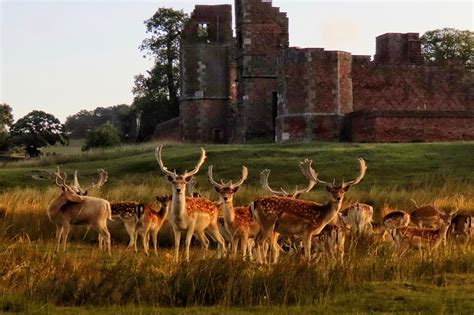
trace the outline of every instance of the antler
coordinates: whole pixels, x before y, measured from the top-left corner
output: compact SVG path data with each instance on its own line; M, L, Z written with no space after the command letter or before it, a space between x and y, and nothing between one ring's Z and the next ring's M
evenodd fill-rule
M213 186L219 189L221 189L226 185L222 183L222 184L217 183L213 178L213 172L212 174L213 165L210 165L208 168L208 176L209 180Z
M248 176L248 170L246 166L242 166L242 175L240 179L237 183L233 184L231 180L226 184L225 185L221 179L221 184L217 183L213 178L213 174L212 171L213 167L211 164L208 169L208 176L211 183L211 184L217 188L221 189L227 186L228 187L233 188L241 186L247 178Z
M78 175L78 170L75 170L74 175L73 182L71 187L74 188L75 188L76 191L80 191L80 185L79 183L77 173Z
M333 184L322 181L318 178L318 174L312 167L312 160L305 159L305 161L304 162L300 162L300 168L303 174L310 182L314 182L313 186L318 182L324 185L332 187L334 183Z
M195 168L190 172L185 171L185 174L182 176L187 177L192 176L198 173L199 170L204 163L204 162L206 158L206 153L203 147L201 147L201 155L200 159L197 164Z
M261 180L262 187L269 191L273 194L282 196L286 196L289 194L281 188L280 187L280 191L273 190L269 185L268 182L269 175L271 171L268 169L266 169L262 171L260 176Z
M55 184L60 187L69 187L66 183L67 174L66 173L62 173L64 174L64 177L62 176L61 175L59 166L57 166L57 171L53 173L53 176L55 176ZM61 185L58 181L58 179L62 181L62 183Z
M176 176L176 172L172 172L167 169L167 167L165 167L162 160L162 156L161 154L163 145L158 146L155 151L155 156L162 171L164 173L167 175L172 176Z
M316 184L316 182L313 178L314 176L317 180L317 174L314 170L310 169L312 170L312 174L309 178L306 176L309 182L306 188L300 190L299 191L297 186L293 194L293 197L297 197L297 196L310 191ZM312 161L307 159L303 162L300 162L300 168L301 168L303 172L304 175L305 173L302 169L307 169L311 168L311 165Z
M85 189L85 191L87 191L94 188L100 189L107 181L108 179L108 173L103 169L99 169L97 170L98 176L99 177L97 181L98 182L92 183L92 185L91 186Z
M364 159L360 158L358 160L360 164L360 171L359 175L355 179L351 181L346 183L342 182L342 187L345 187L355 185L359 183L363 178L365 175L367 169L366 164Z

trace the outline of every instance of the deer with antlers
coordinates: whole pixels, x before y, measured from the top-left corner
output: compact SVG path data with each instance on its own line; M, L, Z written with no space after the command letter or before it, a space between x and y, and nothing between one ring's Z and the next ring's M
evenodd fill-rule
M248 206L233 207L233 197L247 178L248 174L248 170L244 165L242 168L242 174L240 180L235 184L230 181L226 184L221 180L220 184L213 179L213 166L211 165L208 169L208 177L215 190L219 193L223 211L224 225L226 229L231 237L231 242L234 256L236 256L239 239L242 248L243 258L245 259L248 252L250 256L249 243L249 238L252 238L256 236L260 229L258 223L254 220Z
M331 198L330 201L323 205L313 202L284 197L275 196L258 198L251 203L251 210L261 227L261 231L256 239L259 256L258 261L262 262L261 248L264 241L270 236L273 231L283 234L303 234L304 257L309 261L311 258L311 242L312 236L320 233L325 226L335 219L341 207L344 194L354 185L358 184L366 174L366 165L364 159L359 159L360 169L360 173L354 180L336 185L334 180L332 183L321 181L311 165L312 160L306 160L300 163L300 167L304 175L310 180L324 185L330 194Z
M63 249L65 252L68 236L72 225L88 225L95 229L99 234L99 246L102 247L102 238L105 242L105 247L110 255L111 249L111 238L107 226L107 220L111 219L111 207L109 201L99 198L79 195L77 190L66 183L67 173L60 174L59 166L54 174L56 186L61 187L61 193L50 202L47 209L48 217L57 227L56 231L57 245L56 251L59 251L61 243L63 244ZM94 187L100 188L105 183L104 178L101 174L101 170L99 170L99 180L87 189Z
M185 241L185 259L189 262L189 251L192 235L196 235L204 244L207 239L203 232L207 231L218 243L218 256L220 257L225 250L225 243L223 237L220 235L217 223L218 213L218 208L213 202L205 198L196 198L186 197L186 185L199 170L203 164L206 158L206 151L201 147L201 156L195 168L190 172L186 171L182 174L177 174L176 171L172 172L165 167L162 158L162 144L155 150L155 156L162 171L166 176L172 185L172 197L169 217L169 221L173 228L175 243L175 260L179 261L179 250L181 235L182 231L186 234Z

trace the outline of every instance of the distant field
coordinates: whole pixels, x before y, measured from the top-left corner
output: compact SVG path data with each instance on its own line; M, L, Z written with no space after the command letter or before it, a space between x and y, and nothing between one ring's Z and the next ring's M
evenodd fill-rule
M218 313L241 314L251 312L274 314L290 314L310 312L338 313L351 312L474 313L474 254L472 250L464 251L452 244L433 258L422 260L417 252L410 252L405 259L391 259L389 246L375 239L359 240L348 247L348 261L343 265L301 263L297 257L284 257L281 264L269 267L226 259L219 261L213 258L213 251L202 256L199 247L193 250L192 258L196 263L175 265L170 260L170 237L166 233L160 236L162 247L159 256L147 258L125 251L126 235L116 222L111 227L114 242L112 259L96 251L96 237L92 231L84 241L84 227L75 230L66 256L58 257L53 255L54 228L46 216L46 206L59 189L50 182L33 180L30 176L59 167L70 175L77 169L84 186L95 180L96 168L105 168L109 173L109 181L102 190L92 193L112 201L127 200L152 201L154 194L170 194L170 186L161 173L154 156L155 143L151 143L83 153L79 141L71 147L49 148L59 154L41 160L10 163L0 167L0 218L0 261L0 312L9 310L71 313L92 311L102 313L151 313L162 314ZM358 171L357 157L367 160L367 174L363 181L348 192L346 203L358 201L375 205L377 223L386 208L412 209L411 197L420 204L435 202L444 210L453 210L455 198L461 194L466 198L460 210L474 213L474 142L452 143L372 144L315 143L308 144L206 145L207 160L197 177L200 193L214 200L218 199L206 176L208 166L213 164L215 178L238 179L243 164L249 168L249 179L236 196L236 204L246 204L257 196L267 194L259 184L259 172L266 168L271 169L269 185L291 189L305 185L305 180L298 167L298 162L310 158L321 179L328 181L354 178ZM199 156L199 146L169 144L163 148L163 158L167 167L180 171L193 168ZM326 191L317 185L305 198L323 202L327 200ZM169 309L165 307L188 305L191 309Z

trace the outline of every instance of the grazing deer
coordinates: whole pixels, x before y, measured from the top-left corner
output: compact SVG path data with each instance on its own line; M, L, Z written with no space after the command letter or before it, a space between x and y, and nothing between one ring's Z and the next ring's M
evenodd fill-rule
M167 219L172 196L156 196L156 200L159 204L159 209L155 209L151 204L144 205L143 214L138 222L142 225L136 230L137 237L134 239L137 239L138 235L141 235L143 243L144 250L146 255L149 256L149 241L150 231L152 231L152 238L154 249L155 256L157 253L157 235L164 223ZM135 243L135 251L137 251L136 242Z
M61 174L58 167L56 172L54 173L56 185L62 188L61 194L54 198L48 205L47 211L49 218L57 227L56 231L57 245L56 251L59 251L61 242L63 243L63 251L65 251L67 242L68 235L71 229L71 225L88 225L95 229L99 234L99 246L102 247L101 237L105 242L105 248L111 254L111 243L110 234L107 228L107 220L112 219L111 214L111 207L109 202L104 199L79 195L76 190L66 184L67 173ZM99 180L91 186L99 188L104 184L103 177L99 176Z
M205 150L201 147L201 157L194 169L190 172L185 171L182 175L170 171L164 166L161 155L163 145L160 145L155 152L155 156L162 171L171 183L173 192L169 217L169 221L173 228L175 240L175 260L179 261L179 249L181 234L182 232L186 233L185 244L185 259L189 262L189 251L192 235L196 235L203 243L205 238L204 231L208 232L218 243L218 254L219 258L225 250L224 238L220 235L217 223L218 209L216 205L210 200L203 198L196 198L186 197L186 185L199 170L206 158Z
M465 245L468 245L473 231L472 224L472 219L471 215L464 213L460 213L462 214L457 214L452 220L450 228L448 232L449 235L455 238L460 235L465 237Z
M357 234L355 235L360 235L361 233L372 234L372 219L374 210L372 206L366 204L360 203L356 203L341 211L342 219L345 224L351 225L351 232Z
M315 186L316 182L308 179L308 184L305 188L301 189L296 188L292 193L289 193L281 187L280 190L275 190L270 187L268 180L271 172L269 169L266 169L261 172L260 177L261 184L263 188L267 190L271 193L276 196L298 199L300 199L301 195L308 192ZM278 256L283 247L279 245L278 241L279 241L280 234L274 230L271 237L272 254ZM284 243L285 246L288 247L289 251L298 251L298 245L294 237L291 233L290 235L283 235L286 239ZM278 257L273 257L274 262L278 260Z
M339 185L322 181L318 179L318 175L311 166L312 160L305 160L305 162L300 162L300 167L304 175L310 180L323 184L331 195L330 201L323 205L313 202L284 197L270 196L272 197L261 197L254 200L251 204L251 210L261 227L261 231L257 237L256 241L259 251L259 262L261 262L261 247L264 241L270 236L273 231L283 234L303 234L304 256L309 261L311 258L311 242L312 236L320 233L325 226L335 219L341 207L344 194L354 185L358 184L365 175L366 169L366 165L364 159L359 159L360 167L360 174L353 180L349 182L343 182Z
M240 179L237 183L233 184L232 181L225 183L221 180L221 184L217 183L213 178L213 166L211 165L208 169L208 174L209 180L220 197L220 202L222 203L223 215L225 227L231 237L231 241L233 252L233 256L235 257L237 253L237 248L239 240L242 248L243 258L245 259L248 252L250 255L249 244L249 238L255 237L258 233L260 229L258 223L254 220L248 206L233 207L233 197L247 178L248 174L248 170L244 165L242 168L242 175Z
M404 248L413 247L419 249L421 254L422 249L427 249L430 255L440 244L446 237L447 232L452 219L457 210L449 214L440 214L438 222L440 227L435 229L431 228L409 227L410 226L396 228L391 231L391 235L396 245L396 254L400 254Z
M384 216L382 220L382 228L383 230L382 239L385 239L385 235L388 234L390 235L392 230L393 230L400 227L406 227L409 225L410 221L410 217L408 213L404 211L400 210L393 210Z
M444 215L444 213L437 209L436 205L426 205L419 207L415 200L411 199L415 206L415 208L410 215L412 223L419 227L432 227L439 223L441 219L441 215Z
M315 249L315 254L312 256L317 256L319 251L321 255L324 253L333 259L339 261L343 264L344 252L344 248L346 233L346 228L343 222L341 224L337 224L331 223L326 225L320 233L314 236L313 241L313 245ZM339 221L343 221L342 216Z

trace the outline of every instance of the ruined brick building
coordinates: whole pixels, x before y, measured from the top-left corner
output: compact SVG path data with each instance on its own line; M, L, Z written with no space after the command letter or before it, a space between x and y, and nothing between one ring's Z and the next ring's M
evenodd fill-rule
M267 0L235 0L236 31L233 37L231 5L197 5L184 31L181 50L181 78L180 117L156 127L158 137L175 137L181 140L193 142L244 143L255 139L282 142L321 140L328 141L389 142L474 140L474 74L461 66L437 67L424 65L418 33L389 33L376 37L376 52L373 62L370 56L361 56L342 51L329 51L322 48L303 48L289 47L288 17Z

